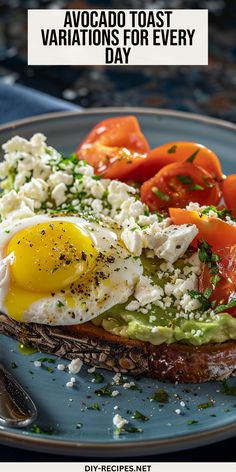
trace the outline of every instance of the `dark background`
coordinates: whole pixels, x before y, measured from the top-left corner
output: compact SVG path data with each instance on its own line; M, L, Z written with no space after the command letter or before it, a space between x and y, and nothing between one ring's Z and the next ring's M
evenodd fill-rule
M86 108L94 107L119 106L134 106L167 108L205 114L236 122L236 0L147 0L114 0L107 2L98 1L34 0L12 0L6 1L0 0L0 78L9 83L19 83L64 99ZM106 67L27 67L27 37L26 12L27 8L207 8L209 12L209 66L191 67Z

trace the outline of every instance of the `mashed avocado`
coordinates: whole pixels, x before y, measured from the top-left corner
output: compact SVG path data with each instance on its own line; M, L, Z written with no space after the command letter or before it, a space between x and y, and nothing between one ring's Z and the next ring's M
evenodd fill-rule
M201 307L197 310L193 310L191 314L183 316L179 316L178 303L174 296L170 296L172 303L168 306L161 307L151 304L147 313L143 313L142 310L132 311L126 309L128 304L133 298L126 303L121 305L117 305L105 313L93 320L94 325L102 326L106 331L121 336L148 342L157 345L164 343L170 344L179 341L197 346L209 343L221 343L227 340L236 339L236 319L226 313L215 314L212 310L203 311ZM163 262L156 259L148 259L142 256L142 261L144 268L144 274L150 276L154 284L164 288L173 276L173 273L166 271L161 278L159 268ZM189 261L189 252L185 257L177 261L174 265L174 269L179 269L183 272L184 268L190 266Z

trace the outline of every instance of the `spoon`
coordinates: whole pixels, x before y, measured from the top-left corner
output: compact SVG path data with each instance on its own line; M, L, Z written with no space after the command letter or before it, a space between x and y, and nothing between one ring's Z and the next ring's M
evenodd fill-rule
M16 380L5 368L1 363L0 366L0 425L7 427L7 426L14 427L18 428L27 426L31 424L36 419L37 415L37 410L35 405L29 396L22 387Z

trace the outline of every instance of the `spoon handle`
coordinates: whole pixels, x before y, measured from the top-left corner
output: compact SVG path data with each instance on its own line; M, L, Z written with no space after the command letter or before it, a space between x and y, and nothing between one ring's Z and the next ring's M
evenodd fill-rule
M36 419L37 415L37 410L35 405L29 396L22 387L16 380L5 368L1 363L0 365L0 426L20 427L24 427L29 425Z

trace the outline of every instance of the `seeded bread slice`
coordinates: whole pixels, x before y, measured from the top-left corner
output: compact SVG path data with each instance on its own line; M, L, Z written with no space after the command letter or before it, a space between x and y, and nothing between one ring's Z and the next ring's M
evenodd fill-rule
M29 323L20 323L8 318L5 314L0 314L0 333L16 338L23 343L27 343L41 351L71 360L79 357L84 363L117 372L135 375L142 375L172 382L187 383L195 383L226 378L236 373L236 342L230 341L220 344L210 344L199 347L191 346L182 343L166 344L155 346L149 343L125 338L110 334L103 329L90 323L72 326L58 327Z

